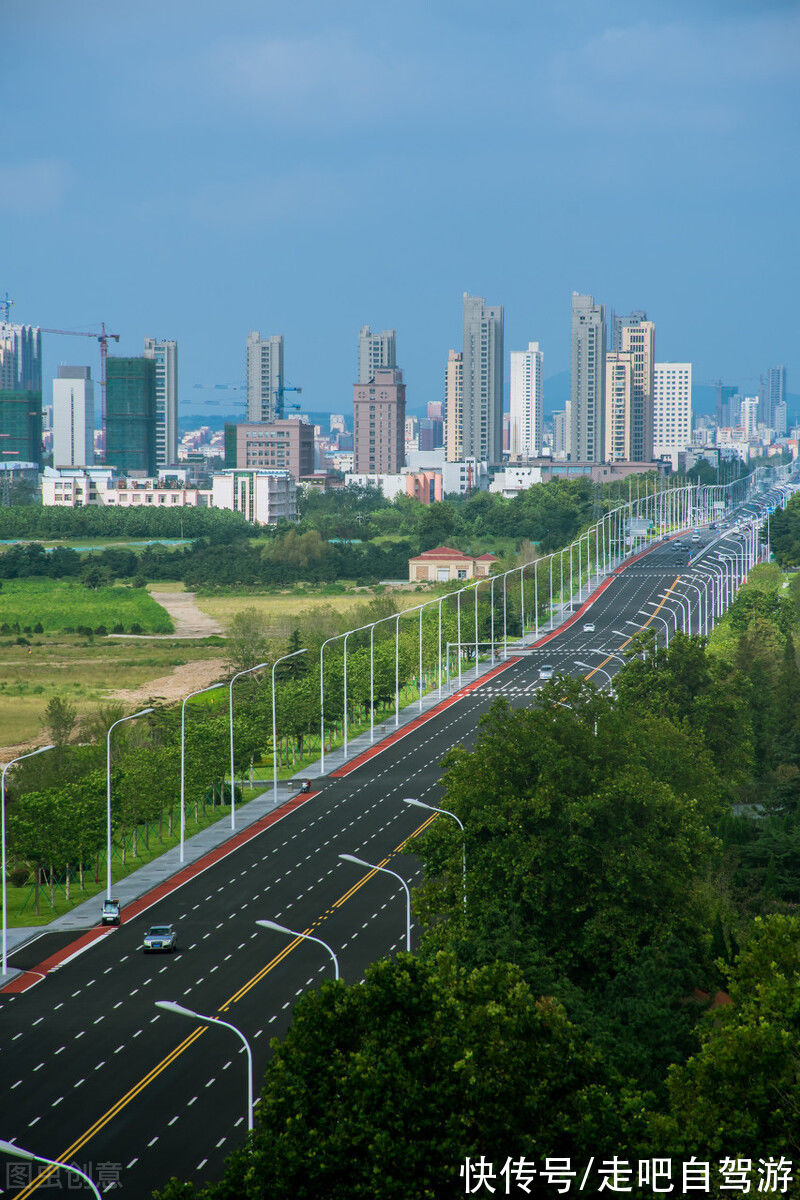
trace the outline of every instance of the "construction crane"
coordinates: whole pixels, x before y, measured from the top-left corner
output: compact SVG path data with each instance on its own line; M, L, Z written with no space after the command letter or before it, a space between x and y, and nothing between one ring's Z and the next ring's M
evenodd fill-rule
M278 375L278 387L274 390L275 404L275 415L276 419L283 419L285 412L285 394L288 392L302 393L302 388L288 385L284 385L282 378ZM299 409L300 405L291 405L290 407L294 409Z
M106 417L106 363L109 339L119 342L120 335L106 331L105 322L101 322L101 329L99 333L47 328L42 327L39 332L59 335L88 337L96 339L100 343L101 377L100 383L101 395L102 417L104 422Z

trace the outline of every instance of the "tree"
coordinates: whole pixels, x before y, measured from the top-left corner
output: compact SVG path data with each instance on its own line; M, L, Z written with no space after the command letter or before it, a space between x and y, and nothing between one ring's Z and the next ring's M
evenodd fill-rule
M263 617L254 607L237 612L232 618L227 629L227 643L228 663L232 673L248 670L265 660L268 650L268 639L265 631Z
M224 1179L200 1193L210 1200L249 1200L269 1195L272 1200L419 1200L464 1193L459 1171L466 1157L486 1156L501 1168L507 1158L619 1148L622 1133L618 1107L605 1081L602 1063L556 1002L533 994L514 967L499 963L471 972L459 970L447 955L430 964L401 954L396 961L382 961L369 968L362 986L331 982L303 997L294 1008L292 1027L267 1068L256 1130L249 1145L229 1158ZM196 1196L197 1192L175 1181L159 1194L162 1200Z
M674 1153L686 1150L711 1157L733 1152L757 1160L771 1154L798 1158L800 1143L800 918L779 915L754 921L749 940L728 974L730 1002L714 1008L707 1017L699 1052L686 1063L673 1068L669 1076L670 1112L666 1119L653 1118L653 1131L660 1150L668 1148ZM796 1181L786 1195L800 1196L800 1182Z
M77 723L77 711L74 705L58 696L53 696L45 707L44 718L45 727L55 747L60 752L69 741Z

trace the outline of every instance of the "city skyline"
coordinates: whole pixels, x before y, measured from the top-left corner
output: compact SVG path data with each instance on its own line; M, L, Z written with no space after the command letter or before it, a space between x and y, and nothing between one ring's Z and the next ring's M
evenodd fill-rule
M507 346L539 340L553 376L569 366L569 334L565 324L572 289L591 294L621 313L644 305L658 323L659 358L693 362L698 384L720 377L746 388L769 364L786 363L789 385L800 373L790 288L796 254L791 205L798 165L789 152L797 93L798 14L788 5L672 3L662 16L616 0L599 10L584 4L572 15L506 2L491 25L477 6L411 4L395 15L391 43L375 37L367 6L356 2L344 12L316 2L278 13L234 0L221 33L206 3L155 5L147 1L133 13L113 11L96 23L89 3L27 5L7 14L0 58L16 110L0 167L7 237L0 291L16 299L12 320L61 328L96 328L101 320L122 335L119 354L139 354L143 338L164 329L181 344L182 401L195 383L242 383L241 343L248 329L281 330L291 348L291 374L310 410L345 406L353 380L353 336L362 324L399 331L404 377L420 401L439 398L442 354L460 341L457 297L467 289L505 306ZM463 137L484 132L484 169L452 189ZM467 100L469 74L459 65L479 58L487 85L480 113ZM48 340L46 378L74 353ZM503 199L488 236L485 184ZM383 73L380 97L365 86L375 64ZM532 38L537 46L537 71L524 70ZM132 67L117 71L121 42ZM159 39L147 32L157 18Z

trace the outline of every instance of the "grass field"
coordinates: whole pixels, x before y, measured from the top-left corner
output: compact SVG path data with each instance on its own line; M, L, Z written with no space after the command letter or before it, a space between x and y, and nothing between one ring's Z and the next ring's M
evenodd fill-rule
M83 625L94 629L102 625L109 630L120 623L128 632L135 623L146 633L169 633L173 631L172 621L166 611L144 589L125 587L101 587L93 590L73 581L38 578L4 581L0 593L0 625L20 626L20 631L41 624L45 633L56 633Z
M206 644L201 641L144 641L97 638L92 642L78 636L56 635L49 637L33 637L29 647L12 644L0 638L0 746L16 746L40 733L45 705L56 694L72 703L80 714L107 700L112 691L138 687L167 674L183 664L219 657L223 652L219 644Z
M238 596L197 596L196 603L200 609L226 626L234 615L244 609L255 608L263 617L267 634L274 636L287 636L295 625L313 618L315 613L334 612L338 615L350 614L369 601L375 594L367 589L342 595L329 595L309 593L257 593ZM415 601L410 600L407 593L394 593L397 608L404 608Z

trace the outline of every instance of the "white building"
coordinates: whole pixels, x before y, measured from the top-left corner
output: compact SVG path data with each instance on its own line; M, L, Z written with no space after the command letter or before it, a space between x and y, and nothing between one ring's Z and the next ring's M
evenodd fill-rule
M361 385L368 385L377 370L387 368L392 369L396 367L396 339L395 330L385 330L379 333L372 333L369 326L362 326L359 333L358 346L358 371L357 382Z
M144 357L155 359L156 387L156 465L160 467L176 463L178 452L178 385L177 342L173 340L160 340L152 338L144 338Z
M489 491L489 466L487 461L480 461L473 457L469 457L459 462L445 462L442 467L443 485L443 492L445 496L452 494L473 494L479 491Z
M228 470L212 475L212 489L201 489L154 479L134 479L117 477L113 466L65 468L45 468L42 484L44 506L79 507L94 505L145 508L211 507L239 511L254 524L273 524L282 519L293 521L297 519L295 480L288 471L254 469Z
M490 462L494 465L501 464L503 447L504 311L501 305L487 305L484 298L463 293L462 411L461 420L460 453L464 458Z
M246 346L247 422L273 421L276 416L276 392L282 386L284 350L283 335L275 335L264 338L259 332L252 331L248 334Z
M543 355L538 342L529 342L527 351L512 351L510 355L510 455L511 459L540 456L543 439Z
M230 469L213 475L212 480L213 507L241 512L251 522L264 525L276 523L280 520L297 521L296 488L294 477L287 471L263 469Z
M521 491L526 490L542 482L542 467L519 466L514 464L508 464L504 470L496 473L489 487L491 493L501 495L506 498L511 498Z
M756 436L758 417L759 397L744 397L740 404L740 424L744 432L744 438L748 440Z
M668 456L674 469L678 470L678 455L692 444L692 364L684 362L658 363L654 364L653 455L656 460Z
M53 463L57 467L91 466L94 462L94 426L95 422L94 389L89 367L60 365L58 369L58 376L53 381Z

